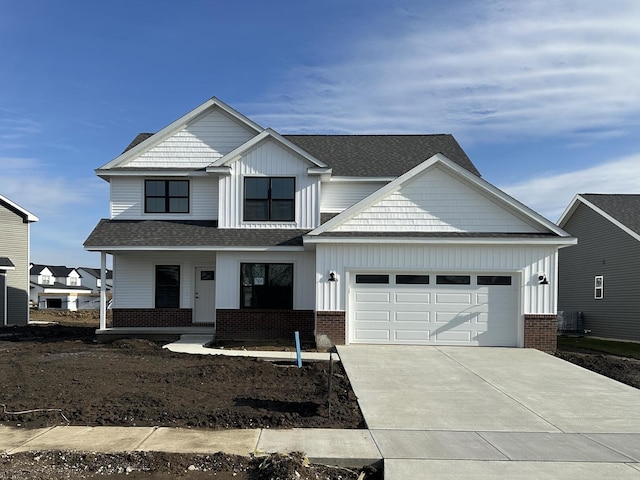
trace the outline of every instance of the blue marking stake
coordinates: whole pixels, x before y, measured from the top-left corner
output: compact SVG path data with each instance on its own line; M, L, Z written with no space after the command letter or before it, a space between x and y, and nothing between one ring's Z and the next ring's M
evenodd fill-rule
M296 345L297 361L298 368L302 368L302 362L301 351L300 342L299 331L295 331L295 341Z

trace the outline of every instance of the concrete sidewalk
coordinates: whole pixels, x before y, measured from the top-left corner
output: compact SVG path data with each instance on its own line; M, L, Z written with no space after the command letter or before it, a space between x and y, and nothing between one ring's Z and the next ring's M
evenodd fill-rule
M180 453L213 453L221 451L226 453L247 456L280 452L303 451L311 462L349 467L358 467L375 463L381 460L380 452L376 447L370 432L365 430L300 429L278 430L265 429L211 430L159 427L97 427L61 426L37 429L24 429L0 426L0 452L13 453L25 451L56 450L94 451L108 453L134 451L158 451Z
M385 346L363 346L338 347L339 354L373 438L384 459L385 479L392 480L411 478L484 480L494 478L545 479L640 479L640 391L536 350L499 348Z

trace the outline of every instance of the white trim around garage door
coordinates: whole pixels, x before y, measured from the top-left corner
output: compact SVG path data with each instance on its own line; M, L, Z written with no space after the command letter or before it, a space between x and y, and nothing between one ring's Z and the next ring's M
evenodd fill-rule
M522 346L523 331L521 309L521 292L522 276L520 272L453 272L379 271L357 269L347 273L348 302L347 319L347 343L388 344L458 345L471 346Z

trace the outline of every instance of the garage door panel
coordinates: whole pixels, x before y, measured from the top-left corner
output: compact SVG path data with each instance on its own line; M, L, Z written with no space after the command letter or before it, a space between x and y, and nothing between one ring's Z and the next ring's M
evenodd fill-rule
M360 322L389 322L391 314L389 311L384 311L376 310L370 311L363 310L356 312L356 320Z
M359 303L389 303L391 298L391 294L386 291L378 291L368 292L356 291L355 295L356 295L355 301Z
M431 296L429 293L407 292L397 292L395 295L395 302L399 304L405 303L409 303L422 305L426 305L430 304Z
M383 341L388 342L390 339L390 330L372 330L356 330L355 337L356 335L356 340L363 341Z
M473 318L474 314L470 313L441 312L435 312L435 323L444 324L451 324L453 325L466 323L470 323Z
M428 323L430 320L430 312L426 311L419 312L413 311L397 311L395 318L396 322L419 322Z
M395 330L395 340L398 342L412 342L419 341L428 342L430 339L430 330Z
M472 305L472 295L469 293L435 293L435 303L438 304L466 305Z
M434 332L435 340L439 342L445 342L466 344L470 343L471 339L471 331L465 331L445 330L443 331L438 331Z

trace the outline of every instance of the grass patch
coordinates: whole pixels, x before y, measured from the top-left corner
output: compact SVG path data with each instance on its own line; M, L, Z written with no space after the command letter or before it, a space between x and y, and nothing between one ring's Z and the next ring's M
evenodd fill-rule
M558 336L558 346L560 350L565 349L585 349L609 354L640 359L640 344L636 343L608 340L604 340L586 337L568 337Z

